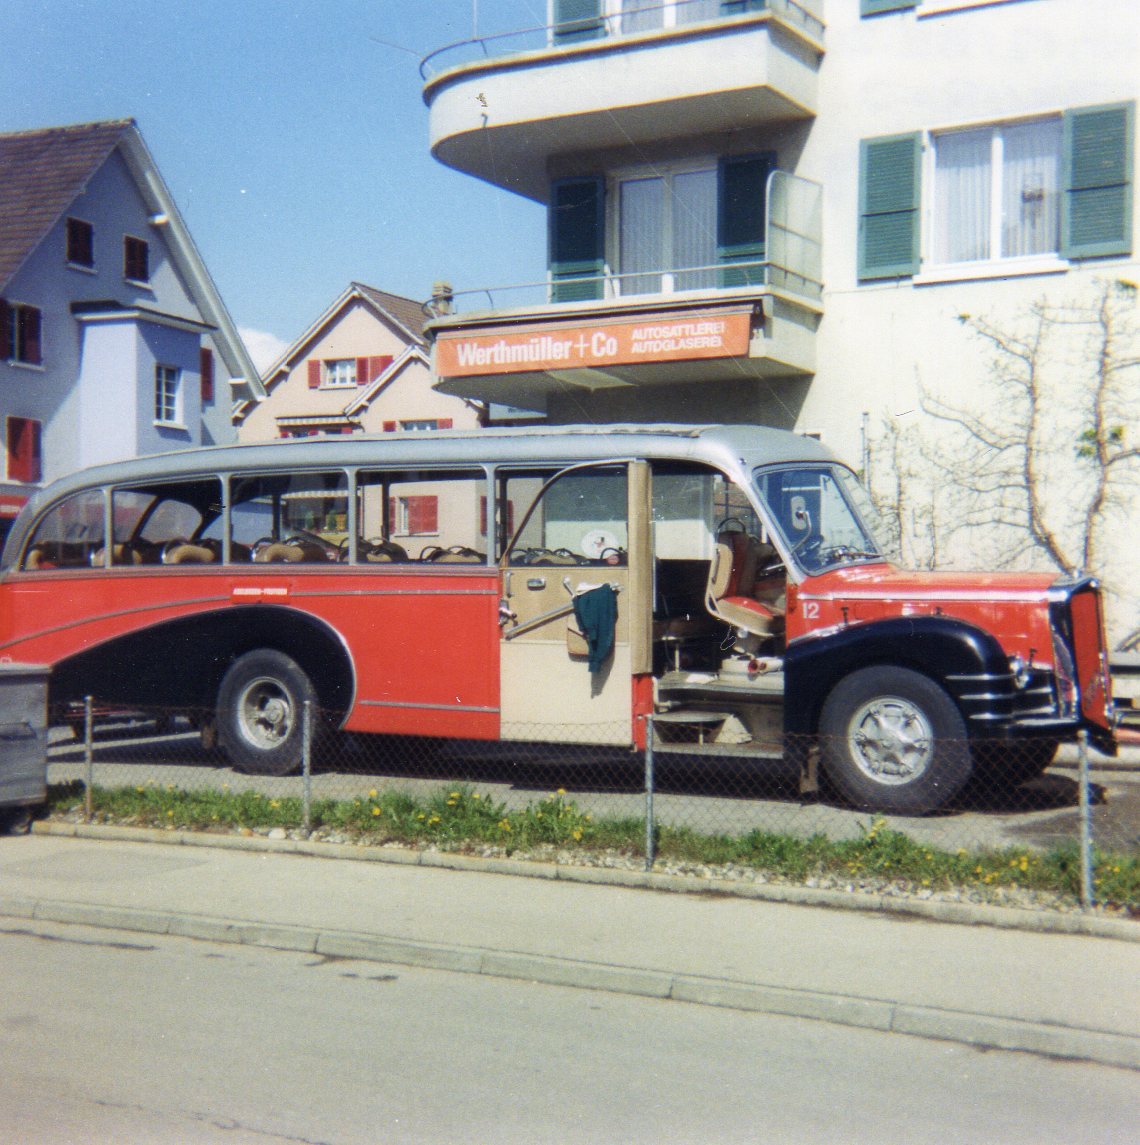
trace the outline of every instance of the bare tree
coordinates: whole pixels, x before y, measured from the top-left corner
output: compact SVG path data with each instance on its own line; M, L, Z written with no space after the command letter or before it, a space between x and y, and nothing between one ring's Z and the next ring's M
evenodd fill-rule
M1140 579L1136 576L1135 539L1140 528L1140 364L1135 283L1100 280L1080 298L1057 301L1042 298L1008 322L965 314L958 319L989 350L989 365L981 385L969 387L969 399L953 399L918 382L921 414L905 423L888 416L868 443L866 479L876 502L895 534L905 562L915 567L933 567L941 553L957 548L992 567L1053 567L1061 571L1094 570L1110 592L1110 611L1140 615Z

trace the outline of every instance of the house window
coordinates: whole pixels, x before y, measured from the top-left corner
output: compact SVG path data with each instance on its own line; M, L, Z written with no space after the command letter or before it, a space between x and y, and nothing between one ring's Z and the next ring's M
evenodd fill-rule
M200 399L203 404L213 403L215 397L214 380L214 358L212 350L207 347L200 347Z
M42 314L39 308L0 299L0 359L32 365L42 365Z
M633 33L670 27L717 18L723 13L732 13L736 10L745 11L745 3L725 3L721 0L619 0L622 32Z
M38 420L18 417L7 417L6 423L7 472L9 480L32 483L39 482L42 476L41 424Z
M727 157L693 169L676 168L617 181L616 260L619 272L616 287L619 294L661 293L742 285L764 281L767 180L776 159L771 153Z
M452 428L453 420L449 419L415 419L401 420L398 425L402 431L432 431Z
M159 424L181 426L183 420L182 399L181 370L172 366L155 364L155 422Z
M392 533L403 536L432 535L439 533L438 512L438 496L432 494L397 495L391 499L391 517L390 528Z
M672 291L712 287L716 285L716 264L717 169L713 167L621 180L618 184L618 243L619 289L621 294L668 293Z
M149 255L149 244L144 240L130 236L124 236L124 277L129 280L147 284L150 280Z
M996 125L979 129L943 133L932 136L934 157L932 258L935 263L946 264L1016 258L1058 253L1061 239L1061 180L1062 123L1058 117L1034 122Z
M1072 259L1130 255L1132 247L1132 161L1135 103L1069 109L1060 116L925 134L918 132L863 140L860 144L858 274L865 281L916 275L924 263L940 267L969 267L972 275L980 263L994 264L994 273L1013 273L1016 261L1052 255ZM930 222L924 247L920 240L920 220L924 203ZM930 156L924 167L924 141Z
M355 387L357 383L356 358L324 360L323 385L329 387Z
M91 223L75 218L68 218L66 222L66 261L73 266L88 268L94 268L94 229Z

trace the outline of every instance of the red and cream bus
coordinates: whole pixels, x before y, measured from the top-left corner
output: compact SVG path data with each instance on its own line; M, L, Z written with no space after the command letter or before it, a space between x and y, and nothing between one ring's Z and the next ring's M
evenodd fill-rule
M1085 728L1102 749L1115 751L1100 596L1095 580L1039 574L916 573L889 564L874 536L871 507L855 476L816 441L758 426L541 427L321 439L185 451L81 471L44 489L23 509L6 543L0 577L0 658L51 666L50 699L55 711L86 696L123 707L160 705L200 714L234 766L250 772L285 775L300 765L302 705L311 700L329 724L352 732L644 746L647 723L689 727L695 752L770 755L789 744L817 744L823 773L842 796L862 807L912 814L938 807L979 771L1018 781L1047 767L1059 743Z

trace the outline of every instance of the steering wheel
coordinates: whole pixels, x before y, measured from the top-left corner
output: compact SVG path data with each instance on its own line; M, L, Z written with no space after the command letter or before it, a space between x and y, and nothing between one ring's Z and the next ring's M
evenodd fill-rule
M720 523L716 526L716 534L726 531L738 531L742 533L748 533L747 524L740 518L736 516L729 516L722 519ZM734 525L739 527L733 530L728 530L728 525Z
M446 551L440 545L428 545L423 548L419 555L418 560L427 562L434 561Z

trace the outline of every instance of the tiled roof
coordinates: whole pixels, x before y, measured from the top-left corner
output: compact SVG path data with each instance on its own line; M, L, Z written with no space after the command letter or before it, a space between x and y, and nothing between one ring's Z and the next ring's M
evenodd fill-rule
M422 302L414 300L379 290L355 281L352 286L375 305L390 315L422 344L424 340L423 331L428 318L424 311Z
M0 290L4 287L82 190L86 182L105 160L135 121L127 119L4 134L0 135Z

